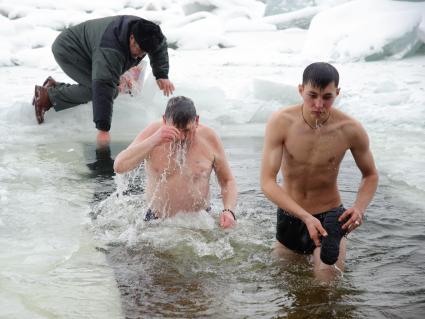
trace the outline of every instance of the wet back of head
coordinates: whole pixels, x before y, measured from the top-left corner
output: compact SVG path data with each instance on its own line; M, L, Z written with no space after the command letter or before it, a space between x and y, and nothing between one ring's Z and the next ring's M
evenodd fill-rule
M170 99L167 104L164 116L166 120L171 122L176 127L179 129L183 129L187 127L187 125L195 120L197 116L195 105L191 99L183 96L178 96Z

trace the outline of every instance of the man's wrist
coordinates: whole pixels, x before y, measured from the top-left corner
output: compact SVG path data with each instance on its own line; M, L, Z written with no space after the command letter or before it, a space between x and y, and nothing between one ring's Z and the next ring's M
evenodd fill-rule
M108 131L106 131L98 130L98 131L96 139L98 147L104 147L109 145L110 143L110 135Z
M364 218L366 209L364 209L358 206L355 205L352 207L356 210L361 214L362 218Z
M231 215L232 215L234 220L236 221L236 217L234 213L231 209L227 208L226 208L222 210L222 213L227 212L231 213Z
M304 213L299 217L298 218L304 222L306 225L307 223L311 218L311 217L315 217L313 215L307 212ZM298 216L294 216L296 217Z

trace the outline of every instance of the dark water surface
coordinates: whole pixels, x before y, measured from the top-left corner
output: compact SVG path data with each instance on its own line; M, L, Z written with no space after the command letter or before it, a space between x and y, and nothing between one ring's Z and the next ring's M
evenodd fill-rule
M123 311L126 318L358 318L423 318L425 313L425 255L422 249L425 237L424 211L398 196L400 185L393 185L381 171L380 186L373 202L368 209L366 222L349 236L347 243L346 269L343 277L328 285L315 281L309 259L303 256L294 261L275 260L270 254L274 243L276 216L275 207L262 195L259 185L259 170L262 147L262 138L232 137L223 140L239 189L238 226L235 230L225 231L217 227L205 228L175 226L158 223L144 225L138 234L137 246L114 242L106 242L104 248L108 262L113 269L121 295ZM94 150L86 146L87 158L93 173L91 177L98 180L93 199L93 206L98 205L116 189L112 177L110 154L98 154L96 159ZM340 170L339 184L344 204L347 208L353 203L360 177L351 155L347 154ZM217 183L212 178L212 201L216 211L221 208ZM127 145L115 143L112 147L112 157ZM143 193L142 187L136 188L133 193Z

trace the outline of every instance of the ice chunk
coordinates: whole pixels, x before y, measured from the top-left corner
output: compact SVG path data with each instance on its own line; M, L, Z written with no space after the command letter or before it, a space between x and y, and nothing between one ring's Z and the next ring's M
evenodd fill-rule
M270 104L268 105L264 105L258 108L251 118L249 119L248 123L266 123L270 116L276 109L276 108L274 105Z
M425 43L425 12L422 17L422 21L420 25L418 27L418 36L420 40L424 43Z
M272 24L259 20L254 20L242 17L237 17L239 18L232 19L225 24L225 28L227 32L232 32L265 31L272 31L276 30L276 26Z
M14 20L16 25L21 28L37 27L36 26L48 28L60 31L70 26L75 25L81 22L98 16L91 16L83 12L68 10L37 9L30 12L20 19Z
M320 7L308 7L295 11L281 14L265 17L263 19L264 22L274 24L276 25L278 29L284 29L294 27L304 28L304 29L308 28L312 19L321 9Z
M310 59L345 62L363 60L367 61L381 59L386 57L401 58L413 53L422 45L419 36L423 11L425 13L425 3L416 3L381 0L372 1L364 0L357 0L321 12L314 17L311 23L303 52L304 56Z
M219 17L205 12L200 12L168 24L163 24L163 29L172 48L173 47L192 50L195 49L205 49L213 47L227 47L232 45L229 42L224 36L223 22Z
M217 7L217 6L211 3L211 1L186 1L182 6L183 11L186 15L190 15L194 13L203 11L210 12L218 8Z
M290 0L267 0L266 3L265 11L264 15L266 16L270 16L289 12L296 11L302 9L306 7L310 7L315 5L315 1L313 0L300 0L296 1Z
M174 1L172 0L152 0L146 1L134 0L130 0L130 1L127 6L134 7L142 7L143 10L150 11L163 11L168 10L173 7Z
M308 0L297 1L287 0L268 0L264 16L264 22L275 24L279 30L283 29L295 27L306 29L308 28L313 17L319 12L327 8L346 2L351 0L314 0L316 1Z
M266 123L271 113L279 107L291 105L296 103L300 101L300 97L297 90L296 86L283 83L275 82L270 80L262 79L257 78L253 80L253 94L255 98L265 101L265 103L259 107L252 116L248 122L251 123Z
M8 3L1 5L0 10L1 14L7 17L11 20L20 18L26 16L29 12L33 11L33 8L26 6L14 4L6 4Z
M186 0L182 7L185 14L188 15L199 12L210 12L215 14L219 16L228 15L229 13L236 12L243 13L244 16L252 18L259 18L264 11L264 4L258 1L254 0Z
M269 80L257 78L253 80L253 94L255 98L263 100L275 100L280 101L283 105L287 105L295 103L300 100L299 94L296 86L282 83L274 82Z

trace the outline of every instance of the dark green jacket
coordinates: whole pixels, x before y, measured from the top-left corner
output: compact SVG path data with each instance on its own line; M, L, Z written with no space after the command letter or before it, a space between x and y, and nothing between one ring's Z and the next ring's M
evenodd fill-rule
M132 23L143 18L126 15L124 16L116 16L90 20L69 28L66 35L67 47L71 46L76 49L63 53L71 55L70 59L78 60L82 59L92 66L92 87L93 119L96 124L96 128L106 131L110 131L113 107L113 101L117 91L121 75L130 68L137 65L143 58L133 59L130 53L129 44L130 31ZM169 63L166 38L156 51L149 54L149 58L153 73L156 79L168 79Z

